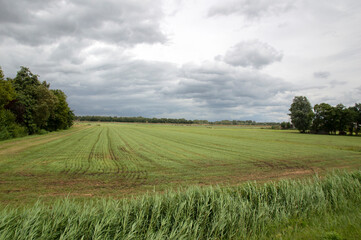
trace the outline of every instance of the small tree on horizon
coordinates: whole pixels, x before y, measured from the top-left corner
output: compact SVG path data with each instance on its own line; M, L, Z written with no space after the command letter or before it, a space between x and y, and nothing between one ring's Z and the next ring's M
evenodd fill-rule
M290 112L289 116L291 117L291 121L294 127L298 129L301 133L305 133L308 129L309 131L312 121L313 117L313 113L311 105L307 98L304 96L295 96L289 110Z

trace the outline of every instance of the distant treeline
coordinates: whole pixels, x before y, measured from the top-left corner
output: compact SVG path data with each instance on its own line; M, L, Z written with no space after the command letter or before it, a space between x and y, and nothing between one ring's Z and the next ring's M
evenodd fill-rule
M6 80L0 66L0 140L37 133L45 133L48 131L52 131L69 128L72 124L74 116L68 105L64 92L58 89L49 89L50 85L46 81L40 82L37 75L31 73L29 69L25 67L21 67L14 79L8 78Z
M156 118L134 117L128 117L106 116L76 116L75 119L79 121L87 121L110 122L118 122L151 123L159 123L182 124L207 124L230 125L279 125L279 123L273 122L257 122L250 120L240 121L242 120L232 120L234 121L226 120L216 121L212 122L207 120L187 120L183 118L179 119L167 118Z
M358 134L361 128L361 103L357 103L353 106L347 107L342 104L341 103L335 106L331 106L330 104L324 103L317 104L312 108L310 103L306 97L302 96L296 96L293 101L289 110L292 123L299 131L303 133L307 132L325 134L336 134L345 135L348 133L349 135Z

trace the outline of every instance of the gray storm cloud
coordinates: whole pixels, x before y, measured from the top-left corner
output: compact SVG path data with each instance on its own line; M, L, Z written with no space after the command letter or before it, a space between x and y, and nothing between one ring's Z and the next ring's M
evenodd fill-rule
M250 119L260 121L286 120L289 105L295 95L306 95L316 104L322 97L330 95L346 105L360 101L360 87L358 82L359 39L354 30L360 25L360 1L352 0L313 1L259 0L218 1L215 5L207 1L194 3L191 11L181 6L171 16L167 14L162 0L126 0L122 1L70 0L29 1L25 0L0 0L0 64L7 77L14 77L20 66L27 66L34 73L40 75L40 80L49 82L52 88L59 88L65 91L72 109L79 115L105 115L183 118L216 120L227 119ZM200 47L198 53L192 33L199 32ZM200 59L188 59L187 54L191 49L196 49L195 54ZM192 24L194 19L200 19L199 24ZM214 40L209 38L203 36L218 36ZM214 61L208 58L218 54ZM325 70L332 69L332 80L330 73ZM211 50L201 48L209 45ZM212 54L203 55L202 51Z
M251 67L259 69L265 66L282 60L283 54L275 49L267 43L262 42L258 40L252 40L248 41L243 41L230 48L226 53L222 60L231 65L236 66Z
M275 0L271 1L265 0L225 0L227 1L222 1L218 4L215 5L209 9L208 14L209 17L227 15L235 14L245 16L245 18L251 20L260 18L266 15L276 15L285 12L290 9L293 5L291 1L283 0Z
M313 76L316 78L326 79L330 76L330 72L324 71L320 71L318 72L314 72Z
M179 98L187 99L191 99L198 105L203 105L215 109L219 109L232 108L242 106L257 106L272 103L276 95L284 93L293 87L289 84L280 79L276 78L254 71L245 69L241 69L217 62L210 62L200 65L186 65L181 68L181 79L178 85L167 94L173 95Z
M7 38L11 38L23 44L32 45L51 44L63 38L71 37L80 40L85 39L97 41L101 41L123 45L133 45L139 43L147 43L166 42L166 37L161 31L159 25L163 16L159 1L133 1L129 0L121 1L98 1L94 0L80 1L72 1L68 0L60 1L55 0L47 1L28 1L24 0L14 1L1 0L0 5L0 40Z

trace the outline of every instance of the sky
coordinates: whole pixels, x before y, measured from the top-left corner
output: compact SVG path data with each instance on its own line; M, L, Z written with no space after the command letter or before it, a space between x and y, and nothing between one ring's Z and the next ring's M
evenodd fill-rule
M52 89L62 89L68 97L68 103L77 115L132 116L219 120L289 121L289 108L294 96L306 96L313 105L324 102L334 105L342 102L346 107L361 102L361 1L357 0L213 0L138 0L107 0L103 1L91 0L0 0L0 64L6 77L15 77L21 66L27 67L43 81L50 83Z

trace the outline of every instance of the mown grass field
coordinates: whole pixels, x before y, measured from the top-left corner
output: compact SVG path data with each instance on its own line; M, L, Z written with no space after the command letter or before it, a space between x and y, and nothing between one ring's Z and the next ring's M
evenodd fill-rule
M361 141L359 137L315 135L300 134L295 131L284 131L265 129L251 129L239 127L180 126L151 124L87 123L78 123L69 130L0 142L0 204L20 205L32 203L39 199L47 202L61 197L88 198L107 197L122 198L146 192L162 192L169 189L176 189L181 186L200 185L235 185L251 180L265 181L290 177L300 177L317 173L321 174L334 168L357 169L361 168Z

